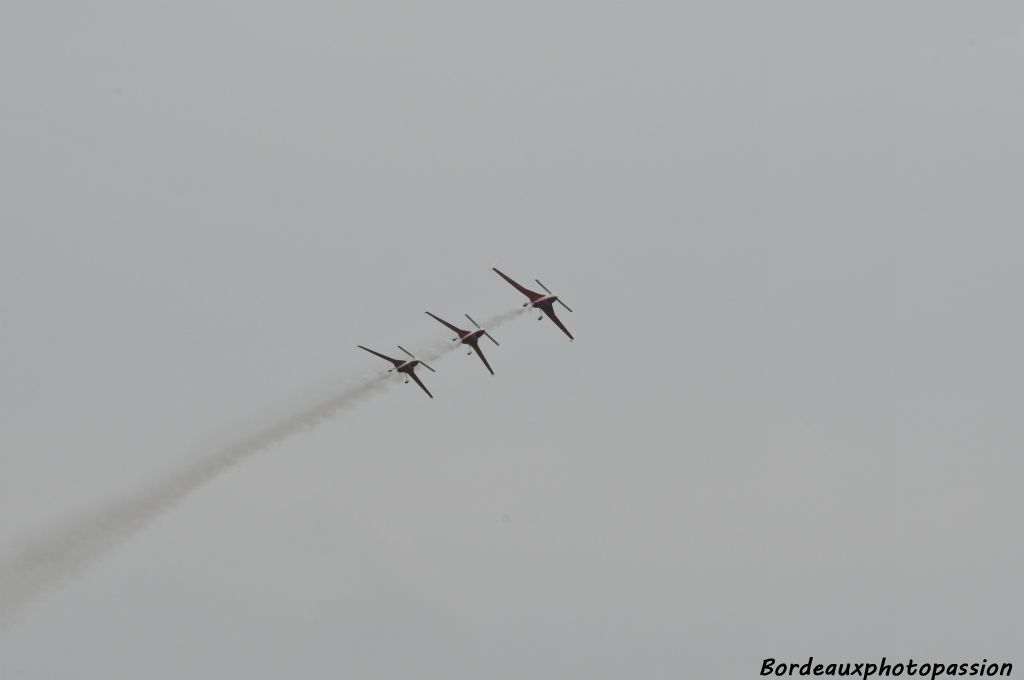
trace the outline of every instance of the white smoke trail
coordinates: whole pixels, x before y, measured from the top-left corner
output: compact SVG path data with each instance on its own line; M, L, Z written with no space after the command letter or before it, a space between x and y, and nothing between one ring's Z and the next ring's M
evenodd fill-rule
M223 472L255 453L322 422L380 392L396 379L395 374L384 374L351 387L333 397L297 412L222 449L218 452L132 495L107 502L94 510L77 516L32 541L26 542L16 554L0 563L0 629L6 628L21 610L47 591L61 585L118 545L176 506L190 494Z
M520 306L486 319L482 324L484 328L490 330L498 327L522 315L528 311L528 307Z
M190 466L135 493L103 504L90 512L83 513L24 544L11 556L0 561L0 631L12 624L19 613L49 591L54 590L82 572L110 551L174 508L193 492L253 454L280 442L294 434L314 427L377 394L399 379L396 373L386 373L367 380L283 417ZM459 345L445 342L427 346L418 355L429 362L440 358ZM519 308L488 319L483 325L487 328L494 328L522 314L526 310Z

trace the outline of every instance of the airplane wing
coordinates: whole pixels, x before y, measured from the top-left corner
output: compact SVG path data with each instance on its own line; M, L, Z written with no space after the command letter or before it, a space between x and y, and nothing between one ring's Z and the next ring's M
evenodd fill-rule
M396 366L402 363L402 361L387 356L368 348L361 345L357 345L357 347L377 356L390 362L396 365Z
M493 266L492 268L495 272L523 294L527 296L530 300L532 302L545 296L544 295L528 289L519 284L515 281Z
M428 311L427 310L426 314L441 323L452 331L457 333L460 337L467 333L467 332L447 322L433 314Z
M420 379L413 371L410 371L408 375L417 383L430 398L433 398L433 396Z
M479 347L478 344L474 343L473 348L476 352L486 367L493 376L494 372L482 351Z
M574 337L557 317L552 307L550 306L544 306L541 311L548 316L549 319L554 323L573 341Z

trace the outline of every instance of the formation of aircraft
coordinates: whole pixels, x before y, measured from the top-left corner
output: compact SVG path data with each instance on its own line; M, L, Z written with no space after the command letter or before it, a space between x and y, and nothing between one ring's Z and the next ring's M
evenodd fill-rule
M570 312L573 312L565 303L544 286L539 280L535 279L536 283L544 290L546 294L536 292L524 287L496 268L491 267L497 274L528 298L523 307L536 308L542 315L537 320L542 320L545 314L571 341L575 338L555 314L554 306L556 302ZM426 310L427 315L439 322L458 336L451 340L469 347L468 356L475 351L490 374L494 375L493 369L479 346L480 339L485 336L499 347L499 343L489 333L467 314L465 315L476 330L466 330L458 327ZM415 372L416 366L422 366L433 372L437 372L433 368L401 346L397 347L410 358L406 359L391 357L361 345L356 346L393 364L388 372L396 371L406 376L405 382L414 381L430 398L434 397Z

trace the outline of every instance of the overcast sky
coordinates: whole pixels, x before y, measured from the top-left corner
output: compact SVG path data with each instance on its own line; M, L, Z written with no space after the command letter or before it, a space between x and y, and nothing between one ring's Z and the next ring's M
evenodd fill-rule
M0 636L0 678L238 678L755 678L763 658L1006 660L1021 664L1024 550L1020 537L1024 383L1024 221L1024 8L1015 2L700 3L313 3L88 3L6 3L0 20L0 550L154 481L286 412L295 400L386 368L356 343L387 351L450 337L424 310L455 320L506 312L523 298L488 269L494 264L526 284L537 276L576 311L562 314L576 341L527 315L495 331L491 378L476 359L454 352L423 377L437 399L403 384L219 477L70 583L49 593Z

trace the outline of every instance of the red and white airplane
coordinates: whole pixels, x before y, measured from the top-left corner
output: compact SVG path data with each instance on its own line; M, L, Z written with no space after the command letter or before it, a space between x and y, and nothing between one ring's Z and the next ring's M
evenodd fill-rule
M569 337L570 341L574 340L573 336L557 317L554 310L554 303L557 302L570 312L573 312L565 303L547 289L539 280L534 279L547 294L545 295L529 290L512 279L496 268L492 267L495 272L523 294L530 299L522 306L536 308L545 315ZM538 320L544 318L539 315Z
M417 359L409 352L400 346L397 347L403 352L412 358L408 360L400 359L396 359L385 355L363 346L359 345L357 347L388 361L395 365L388 372L395 371L406 374L405 383L408 383L410 378L417 383L430 398L434 397L414 372L416 366L421 365L433 372L437 372L421 360Z
M494 375L494 372L479 346L479 339L483 336L487 336L496 346L500 344L483 328L478 324L467 314L464 316L475 326L477 330L469 331L459 328L449 323L428 311L425 313L445 326L452 331L457 333L458 337L452 340L470 346L477 354L491 374ZM466 354L471 355L472 351Z

